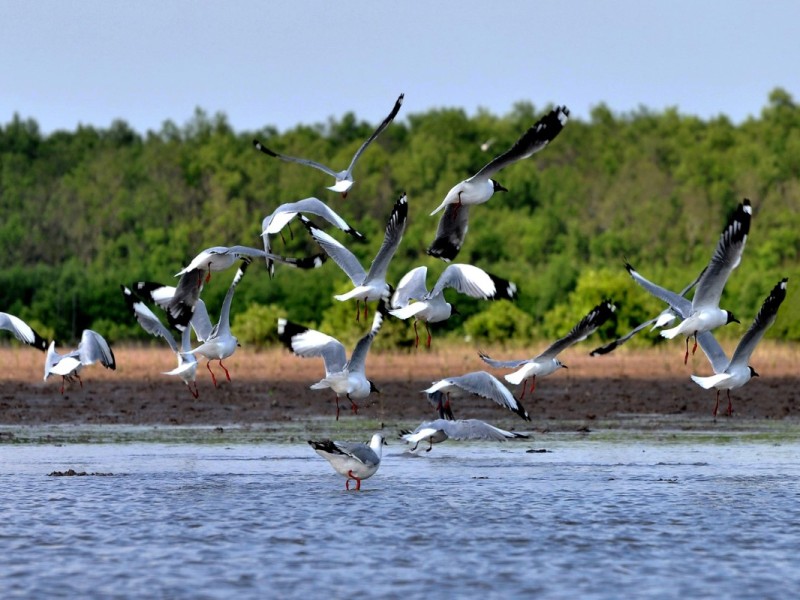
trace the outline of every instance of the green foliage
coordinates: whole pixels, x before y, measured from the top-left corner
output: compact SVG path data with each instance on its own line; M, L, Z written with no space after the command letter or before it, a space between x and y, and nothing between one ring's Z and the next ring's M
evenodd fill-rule
M277 323L278 319L287 317L287 310L274 304L264 305L251 303L242 311L237 313L232 317L231 328L241 345L259 348L278 343Z
M533 318L509 301L501 300L490 304L487 308L478 314L464 321L464 329L467 335L473 340L486 343L523 342L531 338L534 322Z
M217 245L261 245L261 220L279 204L311 196L322 198L368 238L361 245L320 223L350 247L366 268L379 248L390 207L402 190L409 194L409 224L387 278L394 283L413 266L429 265L431 283L443 264L425 255L438 221L428 215L450 188L507 148L545 111L523 100L502 117L481 109L474 117L455 107L412 113L408 106L361 158L354 172L356 183L345 201L323 188L333 182L324 173L267 157L252 148L253 136L279 151L343 168L373 126L352 115L282 131L234 132L224 115L197 110L183 126L166 120L160 130L141 135L119 120L106 129L85 126L44 136L35 120L16 115L0 129L0 310L17 314L63 345L77 340L83 328L92 327L116 340L147 337L125 311L117 286L142 279L172 283L174 274L202 249ZM622 266L627 259L647 278L679 291L709 260L726 217L744 196L752 200L755 214L744 258L727 285L722 303L742 320L742 326L721 328L720 337L739 338L774 284L789 276L789 295L768 338L800 341L800 310L794 290L800 283L800 109L785 89L771 92L760 115L737 125L722 116L705 121L672 108L657 113L644 108L619 115L600 103L585 122L573 118L560 136L541 153L501 171L496 178L511 190L472 210L470 232L459 258L517 283L521 292L515 303L488 303L447 294L463 315L433 326L434 335L497 341L559 338L604 296L617 302L616 322L603 327L601 337L619 333L659 313L663 306L632 282ZM350 347L370 326L355 322L355 302L335 302L332 295L351 288L346 276L331 262L319 269L303 272L280 266L271 280L262 264L253 264L234 299L231 317L245 340L256 345L274 343L273 322L279 313L337 336ZM273 247L279 253L301 257L319 251L297 222ZM407 346L413 342L412 322L386 321L375 346ZM216 274L202 295L215 318L231 279L228 274ZM638 336L634 344L656 343L658 336Z

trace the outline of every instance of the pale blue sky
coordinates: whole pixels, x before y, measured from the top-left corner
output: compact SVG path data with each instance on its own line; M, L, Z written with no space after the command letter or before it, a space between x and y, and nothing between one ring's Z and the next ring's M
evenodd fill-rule
M779 86L800 99L800 1L743 2L734 0L649 2L644 0L573 0L569 2L438 0L316 0L283 2L137 1L0 1L0 123L6 124L15 112L36 119L44 132L74 128L79 123L105 127L119 117L141 132L158 128L168 118L180 125L190 119L196 107L226 113L234 128L241 131L272 125L284 130L300 123L317 123L353 110L359 118L374 123L386 116L399 92L407 94L402 113L421 112L437 106L462 106L472 115L479 106L502 116L519 100L528 100L540 107L550 102L568 105L576 117L586 118L591 108L603 101L616 111L631 111L642 105L658 110L668 106L706 118L725 113L737 122L762 110L770 90Z

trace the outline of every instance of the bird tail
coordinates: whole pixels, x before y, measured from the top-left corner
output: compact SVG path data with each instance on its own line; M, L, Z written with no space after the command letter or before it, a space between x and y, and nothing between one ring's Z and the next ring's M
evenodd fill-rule
M691 375L691 379L697 384L705 389L710 389L715 386L729 377L728 374L723 373L710 376L702 377L694 375Z
M661 336L668 339L672 339L680 334L680 326L679 326L668 329L662 330L660 333Z

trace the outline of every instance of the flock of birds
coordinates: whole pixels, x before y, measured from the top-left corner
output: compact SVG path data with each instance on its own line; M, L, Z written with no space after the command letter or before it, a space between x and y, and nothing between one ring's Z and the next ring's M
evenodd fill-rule
M364 237L323 201L312 197L279 206L262 221L263 249L245 246L213 247L203 250L179 273L176 287L144 280L121 290L129 310L145 331L166 341L177 356L177 367L165 373L181 378L195 399L199 393L196 382L198 359L204 357L215 388L218 380L210 365L215 360L230 382L230 373L222 362L234 353L239 343L230 328L230 311L234 293L254 258L264 259L271 277L277 264L300 269L317 269L329 259L336 263L352 282L352 290L334 297L339 301L356 300L356 320L368 321L368 304L378 302L368 330L358 341L349 356L342 342L329 335L281 318L277 323L279 339L298 357L322 357L325 374L311 389L331 389L335 395L337 421L340 415L339 399L346 397L354 414L359 402L378 389L366 375L366 361L372 343L386 318L413 319L416 346L419 342L418 322L425 326L428 348L431 343L429 324L447 320L456 310L443 293L448 289L482 300L514 299L517 294L517 285L471 264L448 264L429 291L426 266L416 267L403 276L395 288L386 279L387 269L400 244L408 221L408 197L403 193L393 205L386 226L382 245L367 269L346 246L314 224L310 217L319 218L358 241ZM743 200L725 226L707 266L693 282L677 293L649 281L629 264L625 265L633 280L668 306L663 312L622 337L591 352L592 356L609 353L646 327L659 328L665 338L686 337L685 364L688 360L690 339L706 353L714 375L690 377L704 389L716 388L715 418L718 410L720 390L728 392L728 416L732 414L730 391L746 384L757 373L749 364L750 355L773 322L786 295L787 278L782 279L773 288L729 360L711 330L739 320L718 305L727 280L741 260L750 227L752 208L749 200ZM531 418L521 403L526 393L533 394L537 380L565 367L557 357L563 350L593 334L617 309L610 300L603 300L579 321L571 331L532 358L501 362L479 352L480 359L494 369L511 369L504 380L520 389L519 398L490 372L480 370L435 381L424 392L440 419L423 423L413 431L402 431L402 438L416 447L425 440L429 448L449 438L502 440L526 436L471 419L455 420L451 405L451 396L475 395L494 401L529 422ZM557 137L568 122L569 109L558 105L536 122L509 148L470 177L454 185L431 215L442 212L434 239L426 253L449 263L458 255L467 233L470 206L487 203L495 193L509 191L492 177L506 167L542 150ZM62 376L61 393L67 382L80 382L81 369L96 362L112 370L117 366L112 350L99 333L85 329L77 349L61 355L19 317L0 312L0 329L8 330L19 340L46 352L44 379L52 375ZM377 432L368 444L331 441L308 441L346 480L347 489L376 473L380 463L384 436ZM360 156L399 113L404 97L401 93L388 115L356 152L346 170L337 171L316 161L280 154L254 139L255 148L268 156L320 170L336 179L328 189L346 197L354 184L353 171ZM309 257L287 257L272 253L271 236L278 235L297 218L323 252ZM214 325L200 294L212 275L240 263ZM157 305L166 315L167 325L148 306ZM677 326L663 329L677 319ZM694 289L692 300L686 297Z

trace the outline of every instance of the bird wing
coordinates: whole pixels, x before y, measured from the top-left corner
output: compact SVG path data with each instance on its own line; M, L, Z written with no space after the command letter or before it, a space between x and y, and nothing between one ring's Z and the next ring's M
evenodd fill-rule
M334 373L343 371L347 361L346 351L342 343L332 337L317 331L281 318L278 322L278 337L292 352L301 357L322 357L325 365L326 373Z
M587 314L582 319L569 333L552 344L533 360L538 362L555 358L558 354L568 347L584 339L593 333L612 316L617 307L611 302L606 300L596 306Z
M698 282L691 306L695 309L702 307L718 307L723 289L732 271L739 265L749 232L752 210L749 200L745 199L738 207L720 236L718 243L712 258Z
M216 337L222 334L230 334L230 310L235 290L237 286L243 277L250 263L250 259L243 259L224 298L218 323L214 327L208 337Z
M698 344L710 362L713 370L717 375L725 372L729 366L730 362L725 352L714 336L711 330L698 334L697 339Z
M8 313L0 312L0 329L9 331L19 340L24 343L44 351L47 347L47 342L37 332L21 319Z
M357 258L352 252L339 242L326 233L315 226L308 219L301 215L300 218L302 222L311 235L329 257L339 266L356 286L361 285L364 281L366 277L366 272Z
M460 376L443 379L424 391L431 393L443 387L454 386L464 391L493 401L517 414L525 420L530 420L528 413L505 386L490 373L483 371L477 371Z
M468 230L469 205L447 204L440 218L435 238L426 251L427 254L448 262L456 258L461 248Z
M287 162L291 162L308 166L319 170L338 179L340 174L327 166L315 161L303 158L295 157L278 153L263 145L258 139L254 139L253 142L255 148L268 156L275 157Z
M401 278L391 299L391 306L395 309L406 307L410 300L421 300L428 292L426 284L427 270L426 266L420 266L415 268L408 272Z
M351 174L355 164L358 159L364 151L392 121L398 113L403 102L404 95L402 92L397 99L391 111L365 142L360 147L352 158L351 162L346 171L345 177Z
M333 443L340 452L366 465L371 466L376 465L380 463L380 459L374 451L370 447L363 443L335 441Z
M79 359L83 365L90 365L96 362L100 362L103 366L112 370L116 370L116 364L114 355L110 347L104 338L98 333L89 329L83 331L80 343L78 347Z
M173 335L143 301L134 295L130 289L123 285L121 285L122 292L129 310L146 332L154 336L163 338L169 345L174 352L179 352L179 347Z
M353 351L349 362L347 366L350 372L356 372L365 373L365 363L368 352L374 339L381 327L386 314L386 309L384 299L379 301L378 309L374 313L372 325L370 331L359 340Z
M676 311L680 317L684 319L688 318L692 311L692 302L680 295L655 284L651 282L642 276L627 262L625 266L634 281L650 293L661 300L670 305L671 308Z
M432 290L426 299L434 297L442 293L445 288L449 287L474 298L487 299L511 299L516 295L517 286L513 283L488 273L477 267L466 264L452 264L447 266L440 276Z
M531 156L542 149L558 135L568 121L569 111L566 107L558 106L545 115L525 132L507 151L493 159L475 174L472 178L490 178L494 173L515 162Z
M778 310L785 298L788 278L784 278L774 287L762 305L753 322L738 344L731 359L731 365L740 364L746 367L752 353L769 327L775 322Z
M364 279L361 283L376 279L384 280L389 264L401 241L405 230L408 214L408 208L407 197L404 192L395 203L386 226L384 239L381 246L372 263Z
M533 359L512 360L504 361L492 359L487 355L486 356L483 352L479 352L479 355L482 360L491 366L498 368L516 368L524 364L529 363L533 361Z
M522 434L507 431L493 426L483 421L474 419L452 421L448 420L438 420L430 423L430 426L435 426L445 432L449 438L456 440L485 440L504 441L509 438L528 437Z

